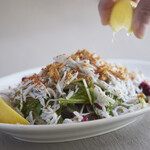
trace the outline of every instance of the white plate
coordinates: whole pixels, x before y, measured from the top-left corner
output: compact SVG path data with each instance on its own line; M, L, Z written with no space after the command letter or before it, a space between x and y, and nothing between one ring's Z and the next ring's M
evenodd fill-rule
M138 111L111 118L92 121L79 123L72 124L50 125L20 125L4 124L0 124L0 130L18 139L31 142L39 142L44 143L59 142L70 141L94 136L99 135L113 131L123 127L131 123L136 120L142 115L147 112L150 111L150 107L146 108ZM2 90L10 85L14 86L15 85L21 81L21 77L25 75L31 74L37 72L39 72L41 67L25 71L1 78L0 79L0 90ZM141 70L146 76L150 76L150 62L131 60L110 60L118 64L126 64L129 69L132 70Z

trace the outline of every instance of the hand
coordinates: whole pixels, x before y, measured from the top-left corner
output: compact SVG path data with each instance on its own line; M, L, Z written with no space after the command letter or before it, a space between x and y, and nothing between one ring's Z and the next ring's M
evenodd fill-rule
M147 28L150 23L150 0L134 0L132 1L136 1L138 4L135 10L135 12L133 18L133 31L136 37L139 38L143 38L145 36L147 29ZM114 3L118 0L100 0L98 8L99 8L100 16L101 16L101 20L103 25L107 25L109 22L110 15L111 13L111 8L112 10Z

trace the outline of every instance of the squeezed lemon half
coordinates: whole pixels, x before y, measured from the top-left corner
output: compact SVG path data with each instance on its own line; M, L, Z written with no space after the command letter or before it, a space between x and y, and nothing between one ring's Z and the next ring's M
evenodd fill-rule
M19 114L10 106L9 102L5 101L0 95L0 123L16 124L22 124L27 125L30 123L25 119Z
M132 33L133 32L132 27L133 16L135 8L137 5L136 3L130 0L118 0L114 5L111 12L109 23L110 26L114 32L118 32L122 29L127 29L125 30L129 33Z

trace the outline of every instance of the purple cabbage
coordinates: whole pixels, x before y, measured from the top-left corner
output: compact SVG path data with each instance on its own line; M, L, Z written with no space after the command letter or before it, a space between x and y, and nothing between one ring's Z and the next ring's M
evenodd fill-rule
M22 80L23 83L24 81L25 80L28 78L24 77L23 77Z
M88 121L88 118L85 116L83 116L82 122Z
M150 86L145 82L141 82L141 84L139 86L140 89L142 89L142 91L146 96L150 96Z
M102 105L101 107L98 103L94 103L95 107L96 107L101 110L102 110Z

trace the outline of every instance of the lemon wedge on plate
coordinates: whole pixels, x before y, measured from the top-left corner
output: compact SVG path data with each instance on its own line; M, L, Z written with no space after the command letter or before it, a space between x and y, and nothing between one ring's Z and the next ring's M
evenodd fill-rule
M137 4L134 2L130 0L118 0L114 5L111 12L109 23L110 26L114 32L118 32L122 29L126 29L128 33L132 33L133 32L132 27L133 16L135 8Z
M14 110L9 101L5 100L0 94L0 123L16 124L22 124L27 125L30 123L25 119L18 113Z

